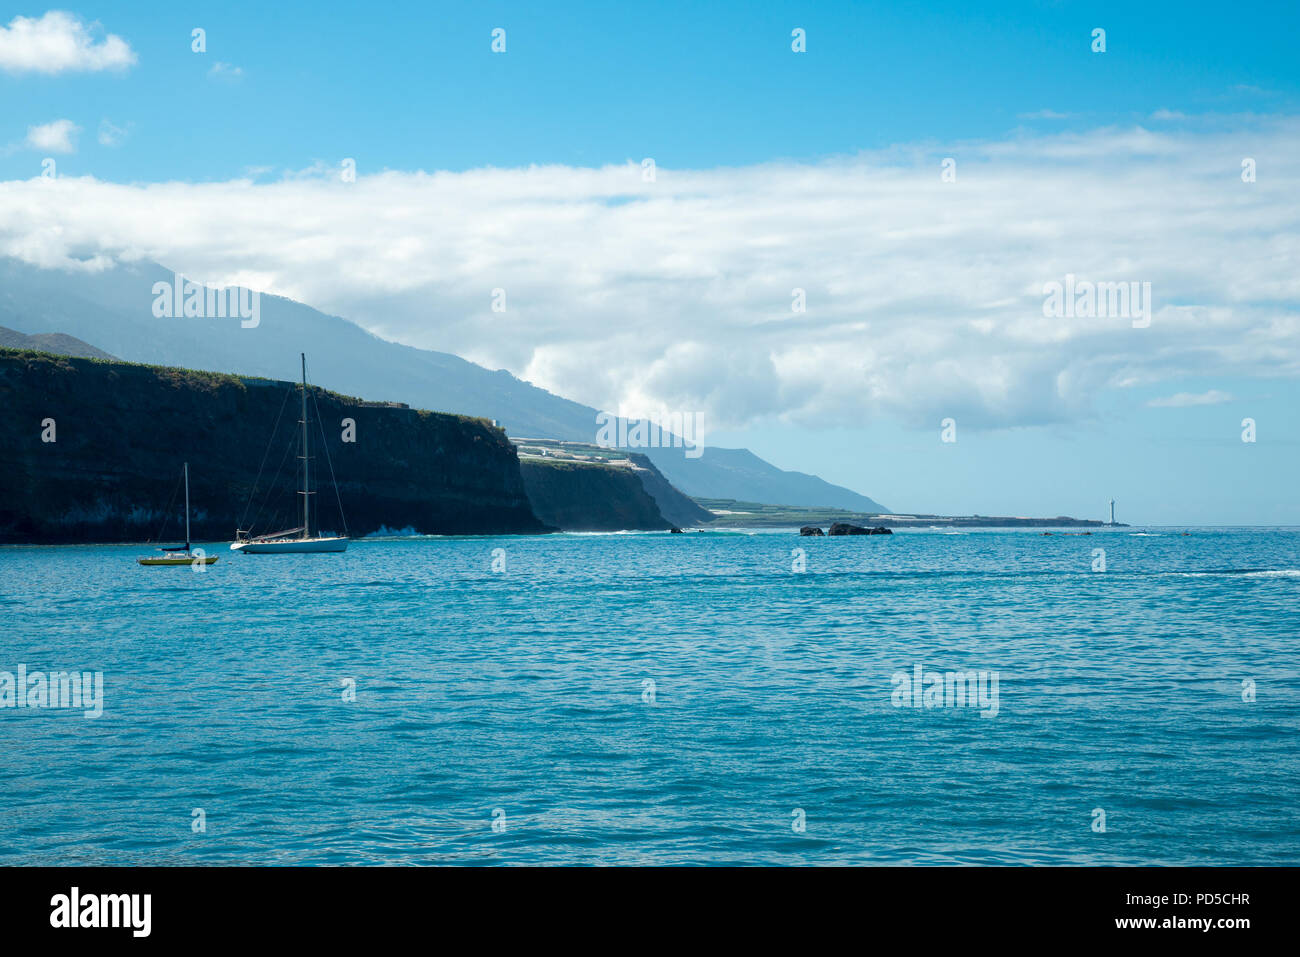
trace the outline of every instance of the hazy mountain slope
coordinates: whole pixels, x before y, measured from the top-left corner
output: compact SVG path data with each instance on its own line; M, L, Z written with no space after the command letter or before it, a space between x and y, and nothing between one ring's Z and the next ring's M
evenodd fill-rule
M694 462L683 458L681 449L646 449L646 454L671 482L688 495L698 498L725 498L710 491L726 488L746 488L761 493L758 500L768 504L785 504L806 503L811 506L843 508L870 513L889 513L889 509L869 498L806 473L780 470L748 450L707 447L700 458ZM708 468L699 468L697 464L708 459Z
M125 360L274 378L294 378L299 351L307 351L311 380L328 389L369 399L407 402L414 407L496 418L514 435L594 442L597 410L537 388L501 370L491 371L453 355L414 348L382 340L350 322L281 297L261 296L259 326L242 329L238 319L156 318L152 312L154 282L172 282L173 274L152 262L123 266L97 273L42 270L13 259L0 258L0 324L28 334L57 332L76 337ZM682 449L644 449L666 478L688 494L778 504L840 507L861 511L887 511L869 498L802 473L782 471L747 451L707 448L701 458L687 459Z
M125 360L278 378L293 378L299 351L306 351L313 381L324 387L370 399L402 401L421 408L449 411L474 408L473 414L498 419L514 434L591 438L594 433L594 410L538 389L502 371L493 372L450 354L421 350L382 340L348 321L283 298L262 296L260 325L245 330L236 319L156 319L152 313L154 282L171 282L173 274L153 264L124 267L94 275L35 269L12 260L0 260L0 323L27 333L60 331L84 339Z
M74 337L60 333L46 333L28 335L0 325L0 348L32 350L73 357L111 359L115 357Z

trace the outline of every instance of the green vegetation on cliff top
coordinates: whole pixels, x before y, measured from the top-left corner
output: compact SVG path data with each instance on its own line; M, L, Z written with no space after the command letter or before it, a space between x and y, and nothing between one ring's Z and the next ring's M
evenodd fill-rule
M242 376L226 373L112 359L77 357L31 349L17 349L0 346L0 355L20 357L47 362L60 367L73 367L82 363L106 366L119 366L150 370L170 384L211 392L222 386L231 386L246 390L250 383L288 388L299 384L288 380L279 380L256 376ZM327 397L346 405L379 406L405 409L410 407L400 403L379 403L309 385L309 389L318 397ZM419 416L441 416L465 422L473 422L493 427L491 420L486 417L419 409L412 409Z

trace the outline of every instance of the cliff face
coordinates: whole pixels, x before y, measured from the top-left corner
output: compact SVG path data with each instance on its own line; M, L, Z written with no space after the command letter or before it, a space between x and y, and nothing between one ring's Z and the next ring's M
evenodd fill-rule
M671 526L645 488L637 472L630 468L577 462L525 459L520 462L524 483L535 513L545 523L569 531L664 530Z
M230 541L241 521L257 535L299 525L295 437L301 401L291 382L244 380L227 375L0 350L0 542L108 542L156 540L166 519L165 539L179 541L184 534L181 494L176 488L182 462L189 461L194 542ZM344 531L337 501L341 500L347 531L356 536L386 529L436 534L534 533L548 530L531 511L515 450L502 432L483 420L376 404L310 389L313 530ZM355 442L344 441L344 419L355 420ZM53 419L54 442L42 441L43 421ZM338 481L337 499L328 477L330 461ZM249 501L265 454L265 469Z
M522 462L551 463L569 462L592 465L630 472L638 478L644 490L654 502L660 516L673 527L686 527L710 522L717 517L674 487L646 454L624 448L610 448L578 442L531 438L515 438ZM576 506L585 502L561 500L562 489L557 485L553 490L539 489L538 493L548 514L555 516L562 506L576 512ZM633 495L621 481L607 477L605 487L610 494ZM575 476L569 476L564 487L574 494L586 494ZM637 515L644 505L633 506L624 501L621 514ZM647 524L633 527L656 528L661 526ZM603 528L611 519L607 518L601 523Z
M676 527L686 527L712 521L716 516L685 495L670 483L646 455L639 453L629 453L628 457L636 468L637 473L645 490L654 500L663 518Z

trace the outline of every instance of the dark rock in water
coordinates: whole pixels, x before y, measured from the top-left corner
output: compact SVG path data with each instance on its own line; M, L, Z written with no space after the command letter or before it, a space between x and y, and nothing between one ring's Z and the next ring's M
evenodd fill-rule
M670 534L683 534L682 529L673 526L670 530Z
M867 528L850 524L850 523L837 522L831 525L828 534L832 536L855 535L892 534L892 530L885 527Z
M800 528L800 536L822 536L825 534L819 526L804 526Z

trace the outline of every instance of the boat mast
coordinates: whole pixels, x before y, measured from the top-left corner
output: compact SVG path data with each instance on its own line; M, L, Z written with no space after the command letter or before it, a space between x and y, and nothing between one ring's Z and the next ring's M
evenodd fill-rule
M183 468L184 473L185 495L186 540L186 552L189 553L191 549L190 508L188 477L188 462L185 462Z
M302 369L302 442L303 464L303 529L301 538L305 539L310 537L309 526L309 473L306 380L305 375L305 353L301 353Z

